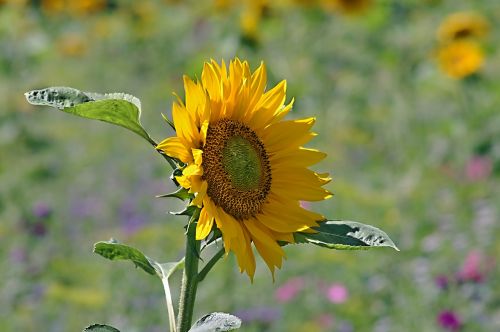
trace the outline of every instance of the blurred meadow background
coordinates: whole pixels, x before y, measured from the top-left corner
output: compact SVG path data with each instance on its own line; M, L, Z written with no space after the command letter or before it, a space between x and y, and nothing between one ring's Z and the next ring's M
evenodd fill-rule
M157 141L173 134L160 113L169 116L174 92L183 95L182 74L200 77L203 61L239 58L248 60L254 70L263 60L268 68L269 87L286 78L289 98L296 98L291 117L317 116L317 138L308 145L330 154L315 170L332 172L333 181L326 187L335 193L333 199L310 206L332 219L356 220L383 228L399 246L401 253L385 249L356 252L333 251L306 245L288 246L285 267L277 272L275 283L259 257L255 283L239 273L233 256L221 261L200 287L195 317L214 311L230 312L243 318L243 331L413 331L500 331L500 277L497 259L500 249L500 29L500 3L496 0L398 0L236 1L0 0L0 321L0 331L77 331L94 322L107 323L125 331L165 331L168 325L161 282L126 263L109 262L91 252L93 243L112 237L136 247L160 261L171 261L184 255L183 218L167 214L183 207L176 200L154 197L174 190L168 165L147 143L124 129L27 104L23 92L49 86L71 86L84 91L130 93L142 99L142 123ZM178 289L179 276L171 287Z

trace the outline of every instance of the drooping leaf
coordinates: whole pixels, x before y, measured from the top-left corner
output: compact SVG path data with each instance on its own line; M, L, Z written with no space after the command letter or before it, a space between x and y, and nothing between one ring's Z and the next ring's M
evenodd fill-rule
M30 91L25 94L28 103L35 105L43 105L53 107L65 112L86 118L99 120L127 128L145 139L152 144L157 145L154 141L143 128L140 122L141 106L139 99L131 95L123 93L113 93L103 94L83 92L73 88L65 87L52 87L44 89Z
M85 332L120 332L119 330L115 328L108 325L100 324L94 324L87 327L82 331Z
M171 193L155 196L158 198L170 197L174 197L179 199L181 200L185 200L189 199L193 197L194 196L187 191L189 190L182 187L181 187L176 191Z
M225 313L216 312L214 313L208 314L200 318L191 328L188 332L210 332L219 331L221 332L226 331L230 331L238 329L241 327L241 321L238 317Z
M157 272L154 265L157 263L150 259L137 249L117 242L114 239L109 241L102 241L95 243L94 248L94 252L108 259L113 260L129 260L133 262L137 268L139 267L149 274L153 275Z
M347 250L352 250L367 249L375 247L390 247L398 251L399 250L394 243L385 232L373 226L353 221L326 221L320 223L318 227L313 227L318 233L295 233L294 238L297 243L310 243L332 249Z

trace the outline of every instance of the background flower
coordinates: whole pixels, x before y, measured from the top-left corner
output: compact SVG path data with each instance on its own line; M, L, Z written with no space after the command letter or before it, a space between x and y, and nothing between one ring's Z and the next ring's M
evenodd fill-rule
M438 315L437 319L439 326L448 331L458 331L460 330L462 326L462 322L460 318L455 312L448 310L444 311L443 311Z
M292 278L276 289L275 293L275 297L277 301L282 302L288 302L293 300L304 287L305 283L304 278Z
M469 12L458 12L450 15L445 18L437 30L437 37L442 42L447 42L459 39L474 38L482 38L489 32L489 24L486 18L479 13Z
M484 60L483 52L479 45L470 41L456 41L441 47L438 51L438 59L440 67L444 73L454 78L460 79L475 73L480 69L483 64Z
M349 294L347 288L343 285L339 283L335 283L328 286L328 287L326 291L326 296L328 300L332 303L339 304L343 303L348 300Z

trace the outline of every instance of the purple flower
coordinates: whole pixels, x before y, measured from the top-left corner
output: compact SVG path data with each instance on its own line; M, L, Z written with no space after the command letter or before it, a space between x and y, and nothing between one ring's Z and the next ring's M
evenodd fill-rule
M124 202L120 208L119 213L122 224L123 231L128 235L133 234L142 228L145 224L147 220L146 216L138 212L136 207L136 203L131 197Z
M434 279L436 285L439 289L444 290L448 288L449 284L449 280L447 276L443 275L439 275Z
M79 198L72 201L70 205L70 214L74 217L83 219L84 218L88 218L99 215L103 209L102 202L95 198L90 197L88 198Z
M37 202L39 203L35 204L32 210L33 215L38 218L42 219L47 218L52 214L52 209L46 204L42 202Z
M27 258L27 254L25 250L22 248L15 248L11 250L9 256L10 256L10 260L14 263L21 263L25 262Z
M275 294L275 298L280 302L288 302L292 300L303 288L304 286L304 279L302 278L293 278L291 279L290 279L284 284L276 290Z
M457 314L450 310L445 310L440 313L437 317L437 323L443 328L449 331L459 331L462 325L462 322L460 318Z
M265 323L269 324L276 320L280 318L281 314L281 310L277 308L273 307L256 307L252 308L240 310L234 313L234 315L240 318L244 322L256 322Z
M147 218L143 215L139 214L133 214L129 216L128 216L122 220L122 226L123 232L127 235L131 235L143 228L146 223Z
M347 300L349 296L347 288L343 285L339 283L334 283L329 286L326 291L326 296L331 303L333 303L338 304L343 303Z

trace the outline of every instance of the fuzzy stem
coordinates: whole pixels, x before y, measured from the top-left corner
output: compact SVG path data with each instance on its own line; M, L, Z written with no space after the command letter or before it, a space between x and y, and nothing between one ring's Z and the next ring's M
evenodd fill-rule
M169 322L170 332L177 332L175 320L175 315L172 300L170 289L168 281L168 277L164 277L163 276L162 281L164 288L167 306L167 309L169 318Z
M186 332L190 329L191 325L196 294L198 282L198 268L200 245L200 241L195 240L195 233L196 227L195 223L190 222L188 226L185 259L185 267L184 267L180 297L178 319L177 318L178 328L178 332Z

